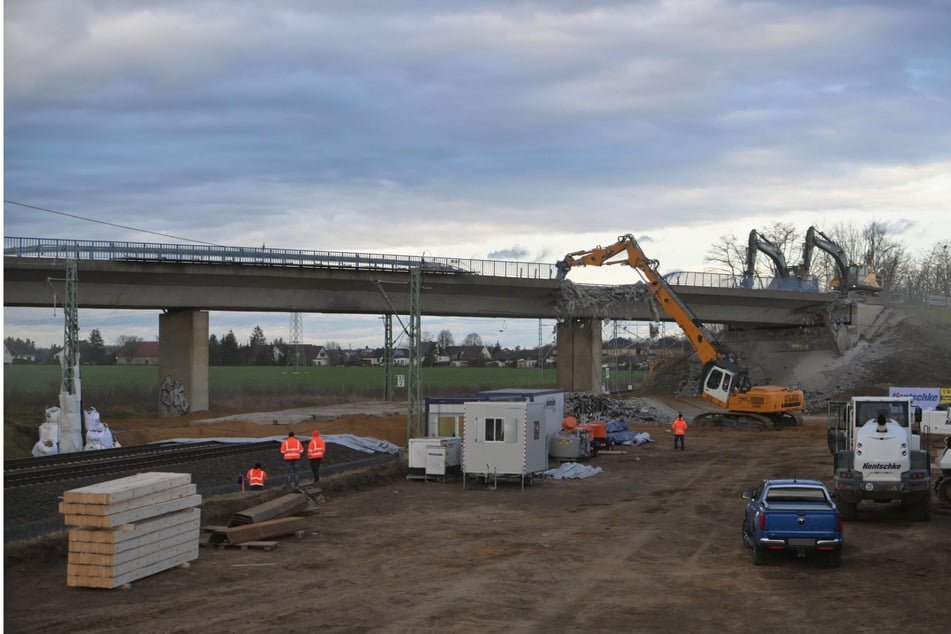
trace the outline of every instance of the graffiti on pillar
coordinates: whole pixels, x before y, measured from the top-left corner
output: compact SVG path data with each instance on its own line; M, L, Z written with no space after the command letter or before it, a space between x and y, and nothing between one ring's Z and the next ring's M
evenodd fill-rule
M176 416L188 413L188 402L185 387L182 382L175 379L170 375L166 375L161 383L160 394L161 403L163 410L163 414Z

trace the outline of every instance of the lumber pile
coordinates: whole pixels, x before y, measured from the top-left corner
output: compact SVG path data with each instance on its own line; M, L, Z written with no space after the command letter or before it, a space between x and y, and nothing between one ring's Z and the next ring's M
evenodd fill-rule
M69 528L68 537L67 585L79 587L114 588L188 562L198 558L201 496L197 494L190 474L150 472L66 491L58 508Z

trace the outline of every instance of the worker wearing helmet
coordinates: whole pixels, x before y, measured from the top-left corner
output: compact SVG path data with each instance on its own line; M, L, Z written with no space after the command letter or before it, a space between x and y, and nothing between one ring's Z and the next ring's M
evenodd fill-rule
M684 446L685 434L688 426L683 417L683 413L678 413L677 417L671 426L674 434L674 450L676 451L678 447L682 450L686 450Z
M325 454L325 442L320 436L319 430L314 430L312 438L309 442L307 452L309 462L313 477L314 482L319 482L319 469L321 461Z

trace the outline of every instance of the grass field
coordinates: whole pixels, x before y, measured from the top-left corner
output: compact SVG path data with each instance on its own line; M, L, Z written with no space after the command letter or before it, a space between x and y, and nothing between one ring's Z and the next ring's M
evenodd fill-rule
M273 366L209 367L209 399L211 409L254 409L304 406L327 400L352 399L378 400L384 397L384 369L369 367L339 367L307 368L295 371ZM154 415L158 406L159 369L154 366L81 366L80 371L84 406L93 406L111 417ZM490 368L422 368L423 396L461 395L492 388L553 388L556 382L556 371L552 369ZM4 418L21 417L40 420L46 407L59 404L60 367L52 365L9 365L4 367ZM398 375L407 375L408 369L394 369L394 386L398 384ZM405 398L406 389L394 387L395 398Z

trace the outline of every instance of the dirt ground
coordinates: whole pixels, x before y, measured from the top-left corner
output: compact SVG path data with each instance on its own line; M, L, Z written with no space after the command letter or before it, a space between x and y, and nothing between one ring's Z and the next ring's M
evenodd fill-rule
M937 508L930 523L911 523L896 506L860 506L858 521L848 523L842 568L826 569L818 559L779 556L763 567L754 567L738 533L744 505L740 495L764 478L796 476L830 481L831 465L822 418L809 418L804 427L764 432L717 428L690 428L685 452L673 453L671 436L663 426L631 427L651 433L656 442L591 460L604 471L583 480L537 480L523 491L517 483L503 482L494 490L480 481L406 481L404 468L381 484L333 496L311 517L305 537L282 539L276 551L203 549L191 567L170 570L113 591L66 587L66 559L61 550L8 559L5 571L5 630L13 632L481 632L711 632L812 632L844 629L853 632L945 631L950 618L951 511ZM405 434L405 415L390 415L339 422L340 427L361 435ZM237 436L263 429L273 435L273 425L222 422ZM121 433L159 433L154 424L138 430ZM319 423L322 433L336 433L328 422ZM298 430L306 433L313 425L305 421ZM190 424L174 430L206 428Z

